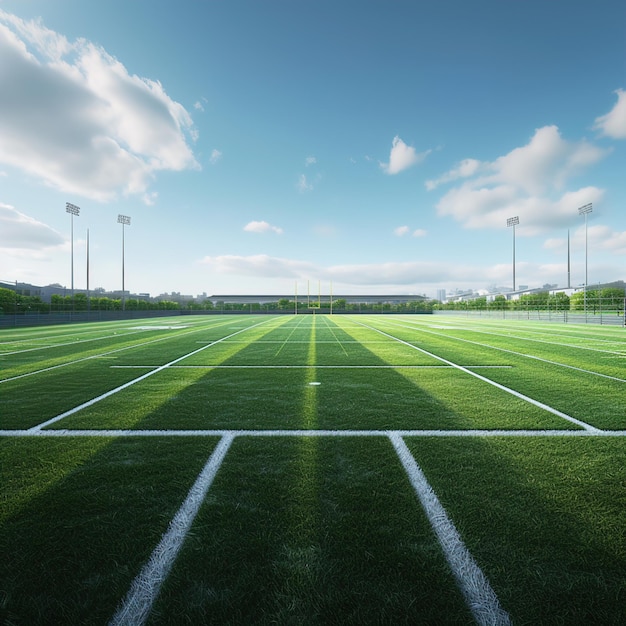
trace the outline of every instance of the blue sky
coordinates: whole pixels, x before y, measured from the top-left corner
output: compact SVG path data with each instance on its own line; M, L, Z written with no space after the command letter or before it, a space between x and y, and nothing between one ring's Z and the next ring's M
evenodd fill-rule
M122 232L118 213L132 217L125 231L125 287L132 292L201 294L281 294L310 289L350 294L436 294L438 289L512 287L513 230L505 225L509 217L520 216L515 232L517 286L567 285L567 238L570 233L572 287L585 281L585 223L577 208L593 203L587 224L589 284L626 278L626 4L621 0L432 2L367 0L166 1L0 0L0 280L71 286L71 219L64 209L67 201L82 208L74 223L74 287L86 287L86 235L89 228L91 288L121 289Z

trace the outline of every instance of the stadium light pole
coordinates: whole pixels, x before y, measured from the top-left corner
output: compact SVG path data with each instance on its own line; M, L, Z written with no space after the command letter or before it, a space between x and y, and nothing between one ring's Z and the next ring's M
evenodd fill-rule
M587 300L586 295L588 280L588 248L587 225L587 215L591 213L593 209L592 206L592 202L578 208L579 215L584 215L585 221L585 272L584 295L584 305L585 315L587 312Z
M513 227L513 292L517 291L516 290L515 263L515 226L519 224L519 217L515 216L507 219L507 227Z
M79 216L80 212L80 208L77 206L66 201L66 212L71 215L71 282L72 304L72 310L74 307L74 249L73 226L73 216Z
M122 224L122 310L125 311L125 268L124 251L125 247L124 238L124 227L129 226L131 222L131 217L119 214L117 219L118 223Z

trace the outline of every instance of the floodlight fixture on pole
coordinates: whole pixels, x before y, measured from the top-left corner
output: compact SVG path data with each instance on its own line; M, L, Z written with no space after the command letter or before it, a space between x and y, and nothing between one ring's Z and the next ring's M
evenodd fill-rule
M80 207L77 206L66 201L66 212L71 215L71 281L72 303L72 307L74 304L74 249L73 226L73 216L79 216L80 212Z
M507 219L507 227L513 227L513 292L517 291L516 290L515 261L515 226L519 224L519 216L515 216Z
M585 219L585 272L584 295L584 306L585 314L587 311L587 301L586 294L588 282L588 248L587 225L587 215L591 213L593 209L591 202L578 208L578 215L584 215Z
M125 246L124 241L124 227L129 226L131 222L131 217L119 214L117 219L118 223L122 224L122 310L125 310L125 271L124 250Z

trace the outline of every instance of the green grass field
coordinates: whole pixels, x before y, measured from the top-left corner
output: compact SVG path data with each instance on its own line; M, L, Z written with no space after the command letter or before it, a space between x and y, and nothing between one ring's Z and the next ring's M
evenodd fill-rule
M0 337L0 624L489 624L626 624L626 334L623 328L439 316L243 316L179 317L1 331Z

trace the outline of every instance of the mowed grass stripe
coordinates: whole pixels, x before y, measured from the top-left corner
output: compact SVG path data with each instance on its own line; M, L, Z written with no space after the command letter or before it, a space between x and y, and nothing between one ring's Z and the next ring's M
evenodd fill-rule
M536 400L509 387L504 386L469 369L444 358L431 353L406 341L367 324L361 323L363 326L397 341L412 348L435 358L453 367L514 396L539 408L547 411L570 422L587 430L594 431L600 430L583 421L566 414L546 404Z
M30 430L39 430L47 427L102 400L152 376L168 368L169 365L175 364L191 356L196 353L203 351L215 344L220 343L224 339L217 339L214 343L208 344L189 353L181 356L161 366L109 391L78 406L64 412L31 428ZM245 328L229 335L227 337L235 335L246 331L249 328ZM268 322L264 320L249 327L254 328Z
M428 331L401 325L393 331L396 336L458 363L470 360L488 362L500 358L501 362L513 365L512 369L495 369L485 372L485 376L497 383L514 389L572 417L598 428L616 429L621 430L626 426L626 397L621 380L594 375L578 369L562 367L560 360L555 364L503 352L488 345L476 346L452 336L436 335ZM388 322L381 322L383 328L389 329Z
M220 441L190 490L184 502L172 520L166 532L137 577L133 581L125 600L110 621L111 626L139 626L145 623L162 584L166 579L200 507L233 440L233 436L225 435Z
M183 614L189 623L328 624L472 623L472 618L399 460L387 438L310 438L244 437L237 436L199 512L179 556L163 586L148 624L175 623Z
M626 382L626 378L597 371L603 366L607 371L623 372L625 367L618 365L608 365L599 363L597 355L590 357L582 356L583 362L589 362L589 366L596 366L596 370L586 369L580 366L572 365L570 362L581 363L581 355L576 352L580 347L567 344L561 344L557 342L539 342L549 345L553 349L542 351L549 355L559 356L562 360L556 361L534 354L513 350L502 345L510 346L516 342L523 346L526 340L522 337L493 333L487 333L494 339L495 343L487 343L457 336L453 334L436 332L430 329L397 323L389 323L389 327L400 328L408 328L414 330L418 328L420 333L424 333L443 338L450 339L515 355L540 361L546 363L621 382ZM603 350L594 350L599 353L613 355L620 357L626 357L623 353L617 351ZM470 329L461 331L469 334L475 333ZM593 350L588 348L583 349Z
M455 527L402 438L396 434L389 434L390 440L400 459L421 504L439 541L448 562L470 609L479 625L501 625L510 624L510 618L502 608L495 593L486 577L469 552Z
M129 350L136 350L142 347L175 339L179 341L181 337L201 331L205 331L207 327L201 327L172 332L168 331L166 335L138 342L133 339L128 340L128 333L109 335L109 347L122 343L124 345L110 349L106 347L95 347L85 350L83 345L77 353L74 344L64 344L61 349L56 349L54 353L43 358L39 356L27 355L26 359L19 359L15 355L10 359L6 359L6 367L1 357L0 362L3 366L0 383L50 371L56 369L93 359L104 358ZM212 324L208 327L223 326L229 322L221 321L216 324ZM163 334L163 330L157 330L159 335Z
M405 442L462 535L465 543L489 579L501 602L510 613L514 624L626 624L626 491L626 450L621 439L599 437L579 438L441 438L406 438Z
M33 438L0 439L0 555L0 624L105 624L112 616L137 573L148 559L218 442L217 437L155 438L150 439L78 437L73 439L45 440Z

